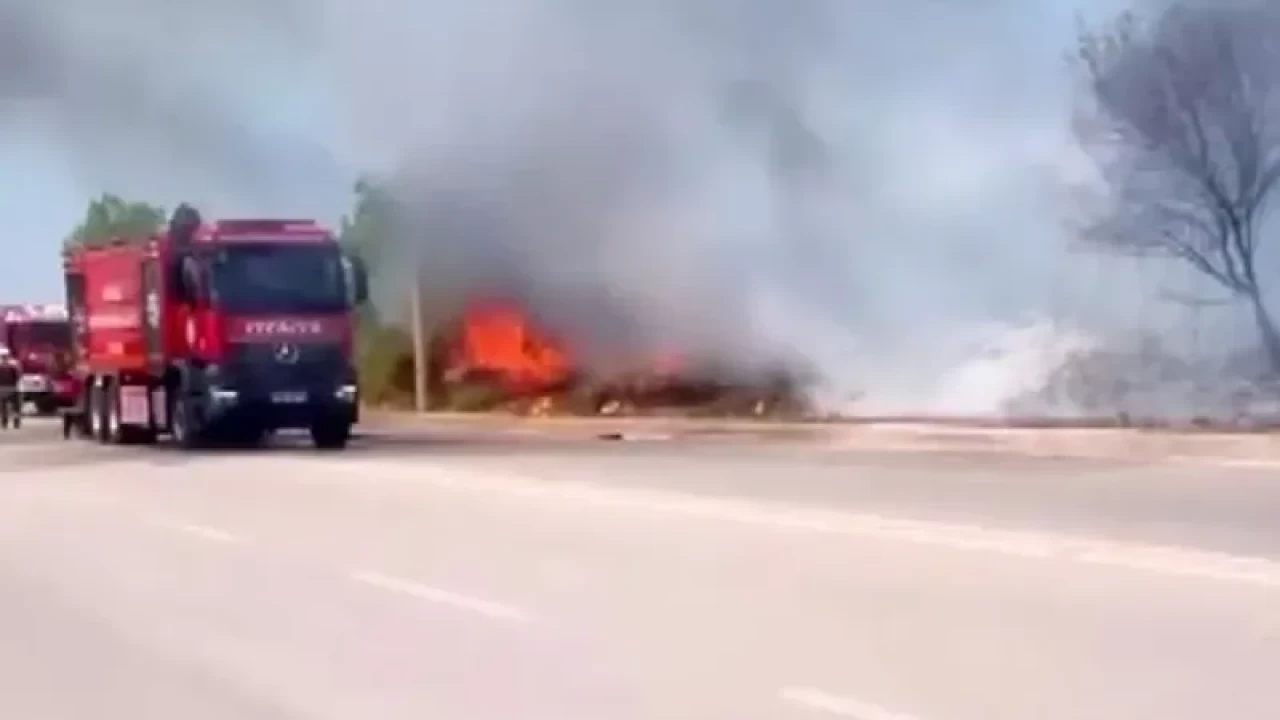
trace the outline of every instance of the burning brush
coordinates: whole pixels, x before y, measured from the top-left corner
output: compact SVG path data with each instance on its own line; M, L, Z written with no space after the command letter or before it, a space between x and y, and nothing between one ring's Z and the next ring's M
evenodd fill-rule
M695 368L673 353L664 353L640 366L644 369L605 377L595 377L576 365L566 347L553 334L536 325L519 305L508 302L487 301L473 304L437 338L439 379L436 384L447 406L461 410L484 411L500 410L525 415L608 415L612 416L678 413L687 415L760 417L799 416L807 414L796 377L779 371L754 382L729 381L731 374L711 368Z

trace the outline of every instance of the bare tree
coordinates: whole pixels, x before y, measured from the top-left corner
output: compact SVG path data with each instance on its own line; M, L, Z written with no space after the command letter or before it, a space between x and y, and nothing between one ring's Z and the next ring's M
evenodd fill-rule
M1088 238L1114 250L1175 258L1187 263L1250 305L1271 370L1280 373L1280 334L1264 300L1265 279L1257 263L1269 206L1280 180L1280 44L1280 4L1271 0L1175 0L1147 22L1130 13L1101 28L1082 31L1077 63L1088 88L1086 108L1077 126L1080 137L1100 166L1112 202L1088 229Z

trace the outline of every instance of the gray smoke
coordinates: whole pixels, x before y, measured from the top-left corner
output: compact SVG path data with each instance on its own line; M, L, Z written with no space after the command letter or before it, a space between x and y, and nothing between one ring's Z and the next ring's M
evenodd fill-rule
M337 182L342 172L327 149L292 135L253 111L245 89L288 91L288 76L305 60L306 13L291 0L209 2L141 0L0 0L0 123L53 136L86 185L173 205L185 199L252 212L309 209L337 201L350 186ZM328 179L329 187L318 185L317 179Z
M421 253L429 284L513 288L590 348L619 348L609 331L678 346L742 368L799 359L816 365L825 378L854 391L870 383L887 406L928 403L942 374L982 349L973 335L993 322L1021 324L1079 297L1067 267L1064 203L1077 159L1066 134L1069 102L1065 56L1072 24L1030 3L995 2L964 7L915 0L897 3L660 0L609 7L568 0L533 3L426 3L398 18L397 32L388 37L384 20L353 11L342 20L343 38L383 37L387 51L368 56L361 41L346 43L353 114L371 157L384 156L406 213L405 254Z
M515 296L568 335L578 351L604 369L640 351L671 350L746 371L779 363L814 367L835 397L862 390L883 409L991 411L1049 371L1036 363L1061 355L1080 329L1103 334L1171 321L1143 299L1168 280L1070 251L1074 190L1089 174L1069 135L1071 88L1065 57L1073 37L1075 8L1057 3L809 0L652 0L605 3L586 0L336 0L198 3L193 0L0 0L0 119L34 111L56 125L87 175L172 196L178 186L237 208L335 207L355 175L368 172L390 183L400 209L395 244L381 259L384 298L398 297L413 261L425 264L427 287L442 308L480 294ZM342 128L321 145L264 121L261 98L297 77L328 87L342 113L324 122ZM1120 0L1095 0L1083 9L1095 15L1116 10ZM1006 348L1026 337L1045 348Z

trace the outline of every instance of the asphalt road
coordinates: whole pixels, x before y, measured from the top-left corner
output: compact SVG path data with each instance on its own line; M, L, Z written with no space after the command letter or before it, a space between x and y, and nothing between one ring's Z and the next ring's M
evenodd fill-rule
M444 430L363 439L344 454L324 454L300 448L190 456L164 449L103 448L61 441L52 427L40 425L0 434L0 709L23 720L330 719L571 720L817 718L884 720L1276 719L1280 712L1280 480L1275 471L974 456L847 453L805 445L724 440L615 443Z

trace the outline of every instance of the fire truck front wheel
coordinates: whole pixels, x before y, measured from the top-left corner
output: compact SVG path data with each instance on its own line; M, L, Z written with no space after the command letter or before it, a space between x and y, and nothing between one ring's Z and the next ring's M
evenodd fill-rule
M203 438L199 415L192 399L184 394L179 393L173 402L171 410L171 433L174 441L181 449L195 449L201 446Z

